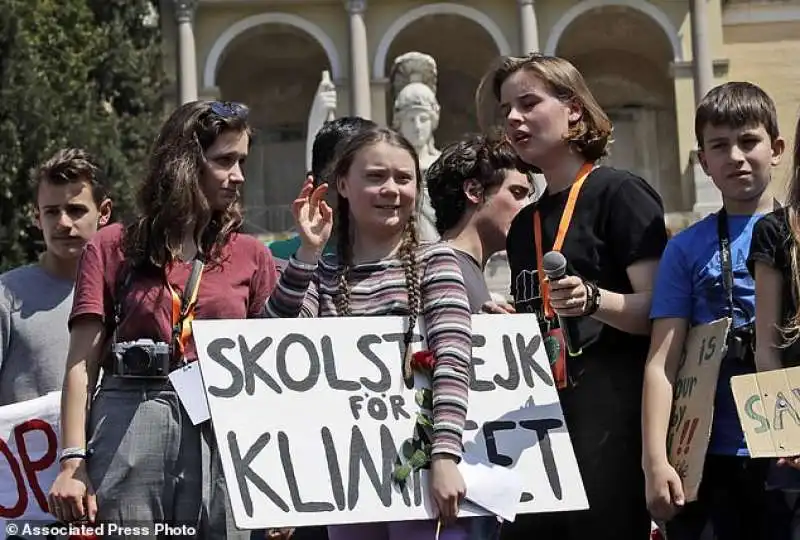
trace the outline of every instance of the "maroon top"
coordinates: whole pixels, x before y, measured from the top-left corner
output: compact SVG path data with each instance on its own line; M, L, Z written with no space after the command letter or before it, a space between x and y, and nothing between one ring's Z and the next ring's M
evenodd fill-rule
M268 250L256 238L241 234L233 234L222 252L221 264L206 265L202 274L194 319L235 319L254 318L263 313L267 299L275 286L278 276L274 261ZM123 256L121 245L123 227L117 223L101 229L86 246L81 258L75 288L73 306L69 321L70 328L77 317L85 315L101 316L109 332L113 323L114 297ZM136 273L131 280L122 304L122 316L117 338L119 342L148 338L170 344L172 321L172 300L162 272L154 270ZM173 289L181 297L193 263L180 261L168 266L167 276ZM197 359L194 342L190 339L185 353L188 359Z

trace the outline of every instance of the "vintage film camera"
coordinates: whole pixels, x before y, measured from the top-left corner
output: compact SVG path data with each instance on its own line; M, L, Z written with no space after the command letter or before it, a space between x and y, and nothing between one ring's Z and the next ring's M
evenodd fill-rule
M171 357L169 344L161 342L155 342L150 339L140 339L135 341L115 343L112 348L114 367L114 374L119 377L136 378L166 378L170 371L170 363Z

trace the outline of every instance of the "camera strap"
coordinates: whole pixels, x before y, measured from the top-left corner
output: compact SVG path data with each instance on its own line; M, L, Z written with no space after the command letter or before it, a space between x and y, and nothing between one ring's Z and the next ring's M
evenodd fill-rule
M178 352L177 356L181 363L185 363L185 349L191 334L191 323L194 318L194 312L197 301L198 292L204 265L201 259L195 257L192 268L181 296L177 293L166 278L166 282L172 297L172 346L173 354Z
M117 343L117 332L122 320L122 309L123 297L126 294L131 282L133 272L131 266L127 261L123 261L118 271L114 296L114 305L113 312L114 322L110 343L112 347Z
M726 297L727 314L731 319L731 323L726 340L729 344L733 336L735 311L733 297L734 281L732 259L730 244L727 210L723 207L717 214L717 227L722 275L723 286ZM779 209L782 205L775 199L774 204L774 210Z
M733 277L732 256L730 248L730 243L727 214L724 207L717 213L717 227L723 286L726 298L727 317L730 316L732 322L726 339L731 340L734 315L733 288Z

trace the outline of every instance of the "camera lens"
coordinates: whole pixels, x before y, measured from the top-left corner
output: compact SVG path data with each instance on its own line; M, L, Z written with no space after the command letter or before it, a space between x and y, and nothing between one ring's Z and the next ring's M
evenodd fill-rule
M150 368L152 363L152 359L149 351L141 347L130 347L124 354L124 361L128 370L133 373L146 373Z

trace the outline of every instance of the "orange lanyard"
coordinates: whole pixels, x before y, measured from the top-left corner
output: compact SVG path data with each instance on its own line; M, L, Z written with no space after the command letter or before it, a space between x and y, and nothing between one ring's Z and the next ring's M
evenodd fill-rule
M185 352L188 341L191 335L191 323L194 318L200 279L202 275L204 265L196 261L195 264L200 264L197 274L196 279L192 280L191 276L195 271L194 267L191 272L187 287L191 287L192 291L184 291L182 298L174 289L167 278L167 286L170 291L172 299L172 315L173 329L172 336L174 345L177 347L178 357L181 361L185 360Z
M579 193L586 179L593 169L594 165L592 162L587 162L579 169L575 181L570 189L568 199L559 223L557 234L552 249L554 251L560 251L570 225ZM537 209L533 214L537 270L545 317L549 320L556 316L550 304L549 290L542 264L543 257L541 223L540 213Z

